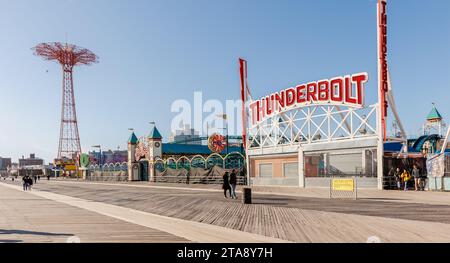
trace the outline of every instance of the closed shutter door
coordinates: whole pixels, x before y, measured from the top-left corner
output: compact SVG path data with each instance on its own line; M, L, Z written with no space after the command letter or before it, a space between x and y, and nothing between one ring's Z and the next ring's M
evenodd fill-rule
M298 178L299 176L299 165L296 161L296 163L288 163L284 164L284 177L289 178Z
M260 177L265 178L272 178L273 176L273 171L272 164L260 164L259 169L260 173Z

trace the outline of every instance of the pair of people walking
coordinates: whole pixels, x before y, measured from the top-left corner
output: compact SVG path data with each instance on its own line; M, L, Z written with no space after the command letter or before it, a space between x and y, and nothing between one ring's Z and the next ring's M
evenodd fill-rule
M233 199L237 199L236 191L237 183L237 177L236 170L233 170L231 174L230 174L227 172L226 171L223 177L223 184L222 188L224 191L224 197L227 198L228 198L227 193L229 190L230 196Z
M28 191L32 189L31 188L33 184L33 180L29 175L25 175L22 179L23 183L23 189L24 191Z

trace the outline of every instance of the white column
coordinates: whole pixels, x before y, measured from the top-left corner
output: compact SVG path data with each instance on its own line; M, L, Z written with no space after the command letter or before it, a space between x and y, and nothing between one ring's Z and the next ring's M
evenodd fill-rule
M304 164L304 153L302 148L300 145L298 153L298 158L299 182L299 187L301 188L305 188L306 184L305 183Z
M149 176L148 177L149 182L154 182L155 180L155 166L153 161L151 161L150 163L149 161L148 170L149 170L148 173Z
M366 149L363 149L362 152L362 172L363 174L367 174L367 170L366 163L367 165L366 153Z
M378 186L378 190L383 190L383 186L384 166L384 142L382 130L381 119L381 105L382 104L378 103L377 108L377 122L378 127L377 128L378 132L378 136L377 157L377 172Z
M128 147L128 160L127 164L128 168L128 180L131 181L135 181L136 179L135 180L136 175L134 174L135 172L133 168L134 164L136 163L135 156L135 151L136 145L130 144L129 142Z
M255 167L251 167L251 162L250 158L248 154L248 147L246 150L246 161L247 177L247 186L252 186L251 175L251 169Z
M441 151L442 154L445 153L446 148L448 143L450 139L450 126L448 130L445 138L444 141Z

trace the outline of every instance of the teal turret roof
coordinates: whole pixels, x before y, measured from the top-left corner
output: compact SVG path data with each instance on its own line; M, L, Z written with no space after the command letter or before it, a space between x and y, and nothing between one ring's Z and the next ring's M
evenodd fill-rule
M134 132L133 132L130 137L128 141L128 143L132 144L136 144L138 143L138 139Z
M434 105L433 108L427 117L427 120L431 120L442 119L442 116L436 108Z
M156 127L153 127L153 128L148 136L149 139L162 139L162 136Z

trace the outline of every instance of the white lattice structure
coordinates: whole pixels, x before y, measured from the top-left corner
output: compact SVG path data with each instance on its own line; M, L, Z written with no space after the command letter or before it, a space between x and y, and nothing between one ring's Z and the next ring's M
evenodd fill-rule
M311 105L300 108L289 109L265 120L253 127L249 127L247 131L248 144L247 151L251 181L254 185L276 185L305 187L320 186L326 187L330 177L338 175L367 177L365 181L366 186L374 188L378 187L378 167L376 160L381 138L377 117L380 111L377 103L363 108L358 107L329 105ZM272 175L264 179L264 166L270 167L266 169L269 174L272 169Z
M376 120L377 108L375 104L363 109L344 106L328 106L318 105L303 108L290 110L276 115L266 120L254 127L248 130L249 147L250 149L270 147L289 146L298 146L302 144L309 144L323 142L330 142L361 138L372 138L377 137L377 124Z

